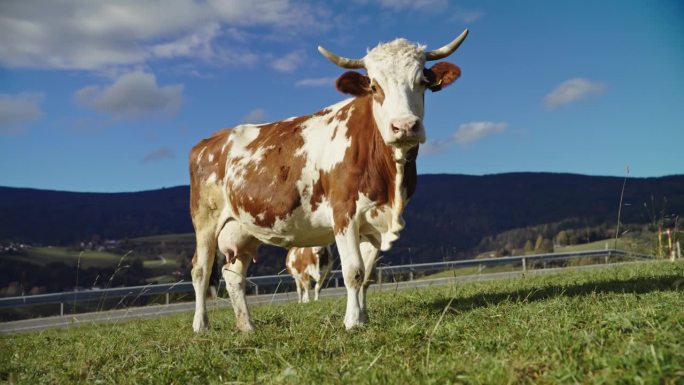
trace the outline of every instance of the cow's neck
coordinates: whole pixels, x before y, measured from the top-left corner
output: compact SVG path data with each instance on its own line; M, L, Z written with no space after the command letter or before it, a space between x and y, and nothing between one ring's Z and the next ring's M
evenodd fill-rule
M389 228L392 233L398 233L404 226L404 222L401 216L408 200L414 194L416 181L416 167L415 163L418 150L418 146L408 149L398 149L385 144L375 122L371 117L368 121L370 127L366 127L367 132L372 132L373 150L370 155L368 171L370 171L369 177L382 181L385 185L383 190L386 195L385 199L380 199L388 204L392 214L390 219ZM359 98L365 104L362 108L372 111L372 98ZM379 170L378 175L373 175L374 170Z

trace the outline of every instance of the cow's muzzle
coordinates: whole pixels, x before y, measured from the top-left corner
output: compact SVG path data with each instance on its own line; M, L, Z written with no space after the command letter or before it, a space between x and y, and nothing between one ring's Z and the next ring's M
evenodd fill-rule
M404 143L408 144L417 143L424 141L424 131L421 120L417 117L413 116L401 118L391 120L390 125L394 143Z

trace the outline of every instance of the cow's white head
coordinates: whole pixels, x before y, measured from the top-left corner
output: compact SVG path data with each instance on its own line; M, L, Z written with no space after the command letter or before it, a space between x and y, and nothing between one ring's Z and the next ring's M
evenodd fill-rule
M343 68L352 69L366 68L367 75L352 71L346 72L338 78L336 85L340 91L356 96L372 95L373 115L378 128L385 143L403 152L425 141L425 130L423 125L424 109L424 90L438 91L454 82L460 75L461 71L456 65L446 62L439 62L429 68L425 68L426 61L438 60L446 57L455 51L464 40L468 33L468 29L446 46L426 53L424 46L413 44L404 39L397 39L391 42L382 44L368 51L366 56L361 59L350 59L338 56L319 46L319 51L333 63Z

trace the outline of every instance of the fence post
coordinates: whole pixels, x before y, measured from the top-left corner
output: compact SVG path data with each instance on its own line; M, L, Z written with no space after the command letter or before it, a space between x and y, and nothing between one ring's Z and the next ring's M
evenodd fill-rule
M60 316L63 316L64 314L64 303L62 302L60 302Z
M382 284L382 269L378 268L377 271L377 282L380 287Z
M170 294L167 292L165 295L166 306L167 305L171 304L170 303Z
M414 279L414 275L413 270L410 270L409 273L409 281L413 281Z
M336 274L335 279L335 288L338 288L339 286L338 278Z
M483 265L482 264L478 264L478 274L481 274L483 269Z
M523 273L526 273L527 272L526 263L526 258L523 257L522 260L522 267Z
M255 295L259 295L259 286L255 284Z

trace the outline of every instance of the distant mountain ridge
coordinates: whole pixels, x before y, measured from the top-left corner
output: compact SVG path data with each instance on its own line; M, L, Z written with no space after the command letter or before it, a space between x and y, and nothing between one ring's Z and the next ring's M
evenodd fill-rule
M428 250L443 248L459 251L472 249L486 236L517 228L574 219L588 224L615 223L623 178L547 173L509 173L480 176L443 174L437 175L419 175L416 193L409 203L404 215L407 225L391 254L398 253L409 248ZM97 237L104 239L123 239L156 234L192 232L192 227L189 214L189 186L179 186L155 190L126 193L86 193L0 187L0 239L43 244L67 245ZM684 174L654 178L629 178L626 183L622 223L649 223L653 212L665 210L669 213L684 214ZM425 258L416 255L418 261Z

